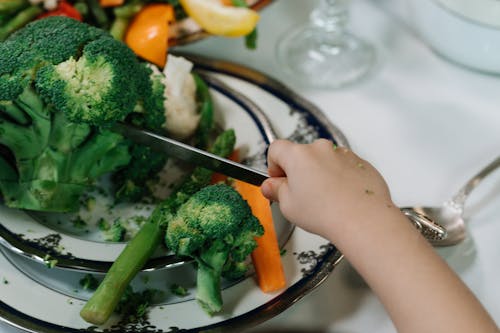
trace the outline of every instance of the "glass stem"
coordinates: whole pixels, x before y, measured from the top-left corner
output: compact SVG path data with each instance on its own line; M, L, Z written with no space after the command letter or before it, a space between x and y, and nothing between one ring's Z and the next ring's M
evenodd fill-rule
M318 5L313 11L310 16L310 21L312 25L328 33L330 39L334 38L339 39L345 32L347 23L349 18L348 15L348 0L321 0Z

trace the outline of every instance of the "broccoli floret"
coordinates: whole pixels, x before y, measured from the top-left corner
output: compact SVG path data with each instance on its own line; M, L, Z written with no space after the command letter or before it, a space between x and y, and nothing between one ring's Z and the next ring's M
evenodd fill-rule
M161 87L151 81L151 70L137 60L133 52L122 43L113 39L107 32L66 17L57 16L34 21L11 35L0 47L0 190L8 206L27 209L49 211L70 211L78 209L78 199L101 175L118 170L130 162L130 142L107 128L112 122L123 120L133 113L138 113L137 119L149 119L150 115L143 110L145 106L150 107L154 117L159 117L158 104L152 103L158 98Z
M115 190L115 198L117 202L136 202L151 193L148 181L154 181L157 174L165 165L168 159L165 154L159 154L147 146L131 143L131 161L127 168L122 169L115 173L112 179ZM129 114L126 121L136 126L157 132L161 132L165 130L163 126L165 122L164 101L164 75L159 70L154 71L149 68L147 70L151 72L150 77L151 84L144 81L141 85L143 90L148 92L147 97L136 106L134 112Z
M240 276L245 272L245 260L256 246L255 237L263 234L263 229L256 217L252 215L251 210L246 201L242 199L238 192L228 185L220 184L205 187L195 194L184 204L180 207L176 215L168 224L165 239L166 246L178 255L193 257L197 263L197 301L207 313L211 315L222 310L222 300L220 282L224 270L229 277Z
M99 287L80 312L81 317L88 322L98 325L103 324L111 315L126 289L132 279L143 266L162 241L164 230L179 208L195 193L209 184L213 171L198 167L182 181L173 191L170 196L157 206L147 221L143 224L138 232L127 244L123 251L113 264ZM217 137L210 150L214 154L225 157L233 151L236 140L234 130L226 130Z

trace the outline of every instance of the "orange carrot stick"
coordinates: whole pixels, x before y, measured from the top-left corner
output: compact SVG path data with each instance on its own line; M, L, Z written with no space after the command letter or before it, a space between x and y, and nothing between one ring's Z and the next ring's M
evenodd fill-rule
M124 4L124 0L99 0L100 5L103 7L113 7L120 6Z
M286 280L281 259L280 251L274 226L270 204L268 200L263 196L258 186L252 185L242 181L235 180L234 185L239 194L247 201L251 208L253 213L259 220L264 228L264 235L256 238L258 247L251 254L252 261L255 268L258 283L261 290L267 293L273 292L286 287Z

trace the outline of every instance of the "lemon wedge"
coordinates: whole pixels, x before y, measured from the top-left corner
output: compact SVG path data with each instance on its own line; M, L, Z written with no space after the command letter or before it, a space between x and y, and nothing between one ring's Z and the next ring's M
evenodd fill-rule
M201 28L210 33L216 35L230 37L240 37L249 34L256 26L259 19L258 13L251 9L243 7L224 6L219 0L179 0L185 11Z

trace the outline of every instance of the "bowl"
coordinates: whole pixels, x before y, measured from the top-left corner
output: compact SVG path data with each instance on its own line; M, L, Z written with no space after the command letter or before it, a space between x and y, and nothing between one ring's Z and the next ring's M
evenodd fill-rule
M426 43L439 54L452 61L470 68L493 74L500 74L500 1L496 0L409 0L410 11L414 27Z

